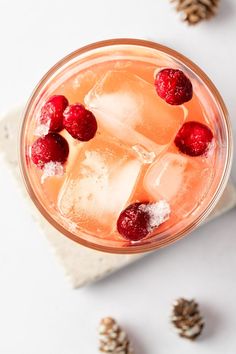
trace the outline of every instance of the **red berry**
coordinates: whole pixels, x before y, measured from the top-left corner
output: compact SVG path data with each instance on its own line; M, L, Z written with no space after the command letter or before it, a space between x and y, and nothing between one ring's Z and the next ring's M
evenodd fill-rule
M52 132L58 132L62 130L63 128L63 113L66 108L68 105L68 101L65 96L61 95L56 95L49 98L49 99L44 105L41 110L40 121L39 119L40 124L47 125L49 126L49 131Z
M146 236L147 236L150 231L150 214L141 207L149 203L135 203L130 205L126 209L122 211L117 221L117 229L120 234L126 239L132 241L136 241L140 240Z
M64 117L63 122L64 127L69 133L72 137L81 141L88 141L94 137L96 133L97 129L97 122L95 117L92 112L88 110L81 104L75 104L68 106L64 113Z
M174 105L180 105L192 99L193 91L191 82L181 70L167 68L160 71L158 73L155 80L155 84L156 90L158 95L169 104Z
M210 129L205 125L201 123L193 121L189 121L184 124L180 129L175 139L175 144L181 152L191 156L198 156L203 154L208 150L209 145L213 138L213 135Z
M45 164L52 161L55 162L59 162L63 164L67 159L69 152L69 146L65 138L60 135L56 133L50 133L45 136L38 138L33 144L31 148L31 158L34 164L36 164L39 168L43 168Z

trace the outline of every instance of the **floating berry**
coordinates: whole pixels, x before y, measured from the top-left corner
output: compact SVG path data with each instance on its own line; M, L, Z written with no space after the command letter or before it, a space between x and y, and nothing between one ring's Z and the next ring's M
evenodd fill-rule
M129 206L124 210L121 213L118 219L117 224L117 229L120 234L126 239L132 241L137 241L145 237L149 232L149 223L150 217L148 213L144 211L139 207L144 204L142 203L134 203Z
M39 121L41 125L49 126L48 127L48 131L53 132L58 132L62 130L63 128L63 113L66 108L68 105L68 101L65 96L61 95L56 95L49 98L49 99L44 105L41 110L41 113Z
M205 125L201 123L194 121L189 121L184 124L180 129L175 139L175 144L179 149L183 153L192 156L199 156L204 154L208 149L209 145L213 138L213 135L210 129Z
M60 135L56 133L50 133L45 136L38 138L33 144L31 148L31 158L34 164L38 167L42 169L46 163L51 162L58 162L62 164L66 162L69 152L69 146L65 138Z
M69 133L72 137L81 141L88 141L92 139L95 135L97 130L97 122L95 117L92 112L88 110L81 104L72 104L66 108L64 113L63 126Z
M142 202L144 203L134 203L130 205L125 209L121 213L117 221L117 229L120 234L126 239L130 241L138 241L142 239L148 235L153 229L157 227L169 218L170 210L169 204L166 201L162 200L155 203Z
M181 70L167 68L160 71L158 73L155 80L155 84L156 90L158 95L169 104L174 105L180 105L192 99L193 91L191 82Z

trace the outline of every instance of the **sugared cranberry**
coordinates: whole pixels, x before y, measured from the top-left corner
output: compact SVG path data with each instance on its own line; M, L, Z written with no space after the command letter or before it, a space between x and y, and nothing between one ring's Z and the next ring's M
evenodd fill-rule
M117 229L120 234L126 239L130 241L137 241L142 239L147 236L150 231L150 215L142 206L148 205L148 203L135 203L130 205L125 209L121 213L117 221Z
M183 153L192 156L196 156L203 155L208 149L209 145L213 138L213 135L210 129L205 125L201 123L194 121L189 121L184 124L180 129L175 139L175 144L179 149Z
M69 133L72 137L81 141L88 141L94 137L96 133L97 129L97 122L95 117L92 112L88 110L81 104L72 104L66 108L64 113L63 126Z
M44 105L41 110L41 114L39 120L40 124L48 126L50 132L58 132L62 130L63 128L63 113L66 108L68 105L68 101L65 96L61 95L56 95L49 98L49 99Z
M59 162L62 164L66 162L69 152L69 146L65 138L60 135L56 133L50 133L45 136L38 138L33 144L31 148L31 158L34 164L36 164L38 168L43 168L46 163L51 162Z
M155 80L155 84L156 90L158 95L169 104L174 105L180 105L192 99L193 91L191 82L181 70L167 68L160 71L158 73Z

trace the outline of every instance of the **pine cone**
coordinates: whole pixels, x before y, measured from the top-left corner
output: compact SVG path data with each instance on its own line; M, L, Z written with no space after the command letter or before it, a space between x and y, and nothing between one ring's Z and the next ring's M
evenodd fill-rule
M176 9L177 11L182 13L182 17L183 21L187 21L190 25L196 24L202 20L208 19L215 15L217 13L219 2L221 0L170 0L172 3L176 3Z
M134 354L134 353L128 338L126 334L120 327L114 319L109 317L106 317L101 320L99 327L100 342L100 346L99 349L101 353L126 354Z
M178 334L182 337L187 338L193 340L200 335L202 331L204 326L204 322L199 311L198 304L193 300L187 300L183 298L178 298L173 305L173 310L172 314L171 321L176 328Z

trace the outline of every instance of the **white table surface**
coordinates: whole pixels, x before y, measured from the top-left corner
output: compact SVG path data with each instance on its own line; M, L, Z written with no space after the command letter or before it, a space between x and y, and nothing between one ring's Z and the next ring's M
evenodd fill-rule
M236 349L236 215L235 210L196 231L189 237L168 248L162 250L96 284L80 290L72 290L64 278L60 267L57 263L46 240L40 233L30 217L9 171L0 165L0 218L1 222L0 271L0 354L88 354L97 353L97 323L102 316L109 315L117 317L129 330L135 343L137 354L236 354ZM236 46L236 0L223 0L219 16L210 22L191 28L180 22L176 14L167 0L85 1L73 0L62 1L0 0L0 109L1 113L26 100L40 78L56 61L75 49L90 42L113 37L137 37L157 41L180 51L198 64L207 72L221 92L229 109L234 127L234 137L236 132ZM178 296L195 297L200 302L207 322L204 334L195 344L181 339L170 330L169 315L171 301ZM236 167L234 162L232 175L236 183Z

